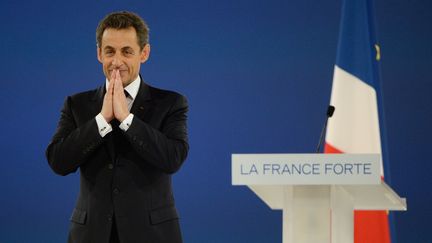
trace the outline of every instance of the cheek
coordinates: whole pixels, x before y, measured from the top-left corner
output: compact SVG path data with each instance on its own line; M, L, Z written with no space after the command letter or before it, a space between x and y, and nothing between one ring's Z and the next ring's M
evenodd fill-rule
M103 66L104 73L108 76L112 75L111 74L111 72L109 70L109 65L105 64Z

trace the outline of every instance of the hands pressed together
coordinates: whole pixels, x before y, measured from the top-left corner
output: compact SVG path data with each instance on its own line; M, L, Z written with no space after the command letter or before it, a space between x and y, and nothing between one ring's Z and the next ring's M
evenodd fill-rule
M124 91L122 82L119 69L116 69L112 71L108 89L104 97L103 104L101 112L102 115L108 123L115 119L119 121L119 122L123 122L127 117L130 113L128 109L126 97Z

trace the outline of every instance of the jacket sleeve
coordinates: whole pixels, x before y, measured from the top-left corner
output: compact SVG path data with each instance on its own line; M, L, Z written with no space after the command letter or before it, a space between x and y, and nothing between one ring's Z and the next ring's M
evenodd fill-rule
M49 165L55 173L62 175L66 175L70 173L75 172L80 165L86 162L89 157L96 148L104 142L98 131L96 120L92 119L83 124L78 127L74 118L72 108L72 97L67 97L63 107L58 125L55 133L51 141L46 150L46 155Z
M189 148L187 130L187 120L188 104L186 98L183 96L179 95L167 114L160 130L157 130L135 116L129 129L125 132L134 150L147 162L165 172L171 174L177 172L187 156Z

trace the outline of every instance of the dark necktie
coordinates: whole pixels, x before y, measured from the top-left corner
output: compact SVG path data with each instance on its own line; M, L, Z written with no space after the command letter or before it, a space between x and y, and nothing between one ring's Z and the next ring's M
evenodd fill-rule
M124 90L124 92L126 97L127 105L130 112L132 104L133 99L131 95L129 94L127 90Z

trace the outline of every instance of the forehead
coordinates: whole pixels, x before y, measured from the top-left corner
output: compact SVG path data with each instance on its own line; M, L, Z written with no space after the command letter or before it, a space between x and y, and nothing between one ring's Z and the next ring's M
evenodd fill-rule
M118 48L130 47L135 48L139 48L137 35L135 29L132 27L124 29L119 29L109 28L105 29L102 36L102 48L109 46L117 49Z

